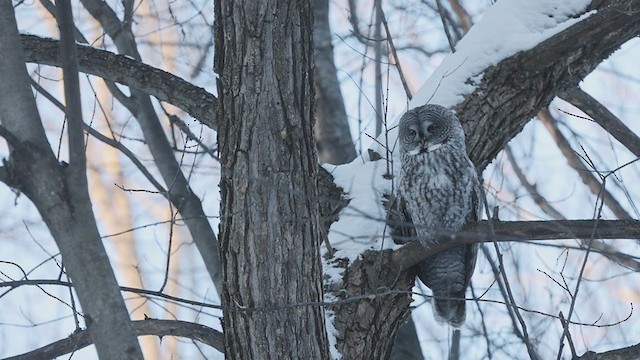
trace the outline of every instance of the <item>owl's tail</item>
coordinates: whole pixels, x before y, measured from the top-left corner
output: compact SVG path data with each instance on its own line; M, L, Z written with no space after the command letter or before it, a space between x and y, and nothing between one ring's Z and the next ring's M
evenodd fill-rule
M448 323L451 327L459 328L464 323L466 315L466 306L464 300L450 299L453 298L464 298L465 293L463 292L456 294L452 293L444 294L440 294L434 293L434 304L436 320Z
M466 314L465 305L465 295L467 284L467 271L464 259L465 254L464 247L460 248L456 247L443 252L416 265L416 271L420 280L432 290L434 298L433 301L435 318L440 322L445 322L454 327L459 327L464 323Z

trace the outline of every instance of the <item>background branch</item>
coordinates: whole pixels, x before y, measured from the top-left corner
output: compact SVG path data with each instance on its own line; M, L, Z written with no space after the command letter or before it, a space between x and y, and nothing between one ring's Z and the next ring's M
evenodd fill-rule
M569 142L557 126L557 122L546 107L538 113L538 117L545 126L550 134L556 142L560 150L567 160L569 166L575 170L583 182L595 196L602 196L605 205L620 219L631 219L632 217L620 204L606 188L604 188L602 182L595 177L590 170L572 148Z
M185 111L212 129L217 130L217 122L215 118L215 113L218 102L216 97L205 90L179 77L123 55L116 54L111 52L77 44L76 46L78 63L78 67L81 72L100 77L104 79L132 87L155 97L159 100L168 102ZM20 37L25 54L26 61L39 64L60 67L59 48L59 40L41 38L37 36L21 34Z
M157 336L161 338L165 336L174 336L188 338L197 340L218 350L224 353L223 336L219 331L203 325L185 321L173 320L146 319L148 320L133 321L132 324L137 336L146 336L150 335ZM5 360L28 360L51 359L79 350L92 344L91 339L87 330L81 330L75 332L68 337L27 353L3 359ZM119 331L116 328L112 331Z
M563 91L560 95L561 98L575 106L591 117L592 120L598 124L609 133L623 145L629 149L635 155L640 158L640 138L616 116L597 100L587 93L578 87L574 87Z

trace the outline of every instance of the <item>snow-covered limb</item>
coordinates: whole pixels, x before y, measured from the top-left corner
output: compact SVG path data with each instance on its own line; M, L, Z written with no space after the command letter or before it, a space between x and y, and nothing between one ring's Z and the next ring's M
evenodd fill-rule
M458 45L455 53L448 56L413 99L410 108L427 103L438 103L456 110L467 135L467 147L470 157L479 170L483 169L541 108L547 106L557 93L564 89L575 86L601 62L628 40L640 34L640 0L596 1L576 0L563 2L547 1L503 0L493 6ZM348 282L355 276L371 279L368 275L355 275L361 261L367 262L374 252L381 259L385 259L396 247L385 233L385 211L382 205L381 195L392 191L394 167L396 131L392 130L378 138L380 145L374 146L373 151L381 156L382 160L358 159L347 165L326 167L346 193L351 203L340 213L339 220L332 225L329 234L330 243L336 250L332 259L325 261L326 286L337 294L349 288ZM341 313L336 312L336 327L339 333L359 330L340 328L348 323L340 319ZM398 288L399 281L376 285ZM376 274L383 272L385 268L381 266ZM363 331L363 342L367 336Z
M594 8L589 1L578 0L559 3L551 0L532 3L524 0L500 1L490 9L482 20L474 26L459 44L456 52L448 56L416 95L409 106L414 107L428 102L442 104L456 109L467 135L467 146L470 157L481 171L512 137L516 135L541 107L546 106L560 90L575 85L622 44L640 33L640 15L628 9L640 9L640 0L622 0L609 2ZM377 161L359 158L346 165L325 167L335 177L335 183L344 189L351 203L340 213L339 220L332 224L329 234L330 242L337 250L335 257L354 260L365 250L394 248L394 244L385 235L385 212L381 200L381 194L392 192L394 166L398 164L395 148L396 130L392 129L378 139L380 145L374 146L373 151L384 158ZM332 281L339 281L340 272L327 266L326 273Z

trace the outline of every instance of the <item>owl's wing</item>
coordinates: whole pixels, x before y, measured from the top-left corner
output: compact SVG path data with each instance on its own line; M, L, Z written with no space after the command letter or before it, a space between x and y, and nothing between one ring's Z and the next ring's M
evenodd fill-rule
M404 244L410 241L417 239L417 234L410 215L409 214L406 209L405 203L402 197L391 194L385 194L383 197L383 205L387 211L387 224L391 230L390 235L396 244Z

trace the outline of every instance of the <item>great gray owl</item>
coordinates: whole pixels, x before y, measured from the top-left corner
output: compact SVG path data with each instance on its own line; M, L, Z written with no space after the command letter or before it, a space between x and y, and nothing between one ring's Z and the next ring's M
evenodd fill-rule
M401 168L397 184L395 211L401 217L395 219L396 226L390 224L395 234L412 234L425 246L447 239L441 234L456 232L462 229L465 224L477 220L480 208L478 199L479 189L478 177L475 168L467 156L463 128L454 113L439 105L428 104L413 109L405 113L400 120L398 141L400 150ZM433 291L434 299L435 318L458 328L465 321L465 293L474 270L478 245L462 245L437 254L416 265L415 269L420 280Z

